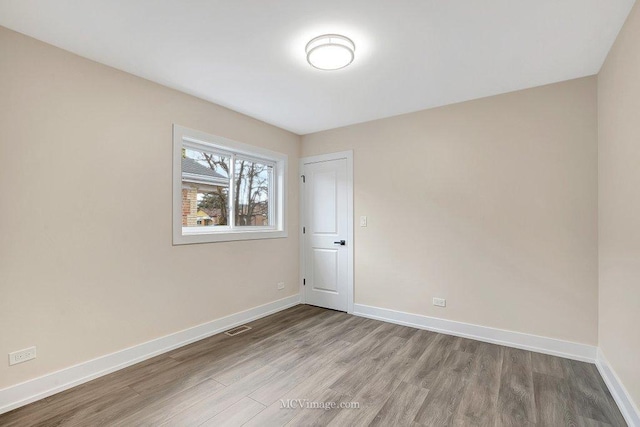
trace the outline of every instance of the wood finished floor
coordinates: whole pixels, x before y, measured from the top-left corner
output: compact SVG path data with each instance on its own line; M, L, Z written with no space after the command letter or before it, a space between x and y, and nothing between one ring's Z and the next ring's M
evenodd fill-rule
M361 425L394 426L448 425L462 426L622 426L626 424L594 365L381 322L305 305L301 305L250 323L251 330L235 337L220 334L143 362L0 416L1 426L94 426L103 425L126 426L240 426L307 426L311 425L352 426ZM280 399L306 399L317 402L359 402L360 409L282 409Z

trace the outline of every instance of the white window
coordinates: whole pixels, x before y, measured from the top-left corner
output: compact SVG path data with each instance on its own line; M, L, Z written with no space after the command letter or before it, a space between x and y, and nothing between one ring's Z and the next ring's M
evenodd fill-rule
M174 124L173 183L173 244L184 244L286 237L285 218L286 173L287 155L182 127Z

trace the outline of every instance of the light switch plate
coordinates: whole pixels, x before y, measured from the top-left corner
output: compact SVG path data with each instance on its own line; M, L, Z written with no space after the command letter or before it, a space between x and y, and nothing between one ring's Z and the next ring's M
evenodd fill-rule
M361 216L360 219L360 226L363 227L367 227L367 216Z

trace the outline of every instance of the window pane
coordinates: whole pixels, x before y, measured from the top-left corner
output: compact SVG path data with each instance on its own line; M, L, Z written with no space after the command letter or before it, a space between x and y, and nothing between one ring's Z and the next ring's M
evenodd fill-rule
M234 182L235 198L234 202L235 214L235 225L240 227L245 226L267 226L271 224L269 208L269 201L272 190L271 186L272 182L273 168L271 165L262 164L258 162L240 159L236 159L235 164L235 178Z
M224 156L185 148L182 152L182 227L196 227L228 225L228 207L229 171L230 159Z

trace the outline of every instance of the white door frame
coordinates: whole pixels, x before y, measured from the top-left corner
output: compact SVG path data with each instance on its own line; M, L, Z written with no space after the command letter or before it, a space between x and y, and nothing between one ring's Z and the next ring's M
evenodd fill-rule
M353 150L345 151L301 158L299 162L299 167L300 175L303 176L304 166L305 163L312 163L335 160L346 159L347 165L347 209L348 213L347 228L347 256L348 260L347 305L347 313L352 314L354 310L354 215L353 176ZM307 224L304 224L305 216L305 196L303 180L301 176L300 181L300 202L299 206L300 224L299 230L300 242L300 293L302 302L306 303L305 289L303 282L305 275L305 253L303 227Z

